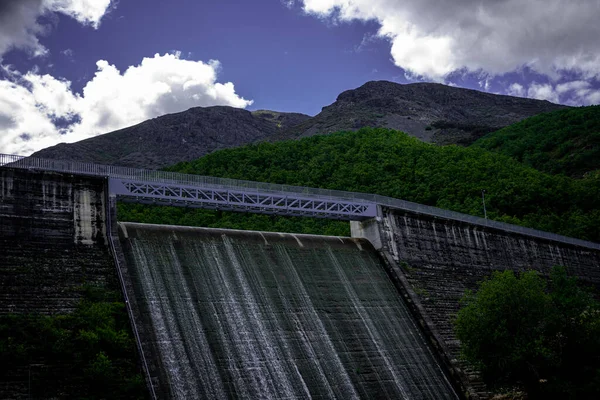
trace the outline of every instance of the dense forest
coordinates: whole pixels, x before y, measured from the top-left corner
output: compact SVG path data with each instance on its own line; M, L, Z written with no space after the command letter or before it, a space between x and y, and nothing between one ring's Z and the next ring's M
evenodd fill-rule
M592 106L566 109L538 115L489 134L475 142L472 147L495 151L509 156L525 164L533 167L541 171L553 174L562 174L574 177L583 177L595 171L600 170L600 106Z
M28 398L75 398L88 400L103 399L147 399L147 390L137 362L137 353L126 310L120 293L85 284L83 298L74 313L49 315L35 314L10 314L0 315L0 376L8 377L12 371L19 368L28 368Z
M600 180L596 175L580 180L561 175L551 175L522 164L508 156L477 148L463 148L456 146L436 146L422 142L401 132L378 128L364 128L356 132L343 132L291 141L253 144L239 148L218 151L194 161L180 163L167 169L178 172L321 188L373 193L393 197L483 217L481 192L485 189L488 218L594 241L600 241ZM240 214L122 204L119 209L119 219L143 222L226 227L246 229L287 230L293 232L329 234L348 234L348 223Z

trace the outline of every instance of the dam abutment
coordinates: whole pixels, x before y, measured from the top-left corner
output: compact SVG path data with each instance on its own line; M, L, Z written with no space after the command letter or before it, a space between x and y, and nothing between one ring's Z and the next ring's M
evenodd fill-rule
M115 283L114 275L110 273L112 268L111 257L107 247L106 226L106 179L48 172L33 172L16 169L1 168L0 173L0 240L2 251L0 281L3 291L0 301L0 313L23 313L38 312L44 314L53 314L73 309L82 296L82 284L89 284L112 287Z

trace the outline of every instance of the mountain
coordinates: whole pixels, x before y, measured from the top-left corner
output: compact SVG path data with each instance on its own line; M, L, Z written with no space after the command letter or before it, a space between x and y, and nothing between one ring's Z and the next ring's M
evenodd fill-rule
M416 83L403 85L386 81L371 81L358 88L341 93L333 104L323 108L321 113L299 125L282 132L275 136L275 140L304 137L346 130L356 130L362 127L384 127L405 132L423 141L439 144L457 144L468 145L484 135L534 115L565 108L565 106L544 101L492 94L473 90L432 83Z
M573 177L579 177L590 176L593 171L600 171L600 106L583 107L561 110L536 116L529 118L500 130L489 134L475 142L472 146L505 154L523 163L545 172L553 174L563 174Z
M250 111L220 106L203 108L198 107L179 113L158 117L133 126L71 144L61 144L33 153L36 157L56 158L144 168L160 168L180 161L191 160L220 149L240 146L259 141L277 141L330 133L343 130L356 130L362 127L384 127L402 131L423 141L439 144L470 144L482 136L531 116L567 107L543 101L497 95L431 83L417 83L404 85L383 81L369 82L358 88L341 93L333 104L323 108L321 113L312 118L304 114L269 111Z
M62 143L36 152L32 156L46 158L62 159L152 169L163 167L184 160L192 160L218 149L235 147L265 139L294 125L301 123L311 117L297 113L286 113L263 110L251 112L241 109L223 106L197 107L183 112L161 116L141 123L137 125L70 144Z

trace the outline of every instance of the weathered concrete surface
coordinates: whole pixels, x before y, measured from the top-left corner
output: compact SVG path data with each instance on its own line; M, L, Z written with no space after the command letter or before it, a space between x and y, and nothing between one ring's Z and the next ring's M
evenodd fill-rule
M457 398L406 306L391 282L377 254L367 241L346 238L120 223L120 236L127 263L128 274L138 310L140 333L159 397L179 399L198 398L299 398L339 399L362 398L449 399Z
M352 224L353 235L370 239L386 261L385 269L435 346L450 366L466 384L465 389L475 396L485 397L485 388L469 376L472 372L457 362L458 343L452 332L451 319L458 309L458 300L466 289L475 289L478 282L495 270L510 269L520 271L532 268L547 274L553 265L566 265L571 273L594 285L600 285L600 252L584 248L426 216L383 210L380 219ZM0 313L19 313L38 312L50 314L71 311L80 298L83 282L117 287L113 261L107 246L106 182L100 178L2 168L0 172ZM380 350L372 343L381 344L380 340L372 337L374 324L366 323L378 303L360 286L373 279L369 274L354 276L347 284L359 285L345 291L355 300L364 294L369 304L351 313L343 311L347 304L336 300L333 307L318 305L313 310L323 321L325 332L334 332L338 323L347 328L360 345L347 347L343 335L333 336L332 345L344 360L345 372L358 367L360 377L349 376L352 386L373 388L383 382L384 392L368 389L365 393L391 393L389 387L398 386L396 373L385 372L383 379L375 371L386 362L377 361L364 369L363 362ZM334 294L345 267L353 265L352 257L334 255L328 262L335 267L333 271L305 268L302 275L288 275L295 261L313 257L311 263L329 259L324 254L308 256L303 252L313 249L314 240L297 240L287 234L286 269L270 271L278 278L259 288L268 291L280 286L297 291L296 284L310 278L316 286L305 290L315 290L316 303ZM184 271L183 280L210 291L223 290L224 279L213 277L209 286L193 272L194 257L179 238L168 244L158 241L135 257L147 259L146 266L180 264ZM140 296L140 271L123 268L124 282L134 308L143 311L134 317L146 336L146 346L155 346L157 340L148 316L151 308L162 300L159 295L149 303L147 297ZM268 268L279 266L270 238L286 235L264 234L243 239L244 245L231 252L245 262L259 255L265 263L258 271L266 271L267 261L275 263ZM254 301L241 310L247 335L287 317L283 314L261 322L262 328L244 316L257 305L269 308L264 304ZM165 393L171 393L173 385L162 366L164 358L151 365L156 385ZM10 387L25 387L22 368L9 383L0 384L0 398L13 398ZM313 326L303 336L294 338L290 347L279 346L289 352L303 342L312 343L320 329ZM174 285L167 293L180 299L188 288L167 274L169 282ZM118 250L122 242L127 251L130 263L135 242L128 239L121 242L115 238L114 243ZM207 246L223 256L228 246L218 241ZM224 381L227 391L240 382L228 375ZM229 300L224 303L204 302L211 307L234 307ZM401 332L396 321L382 331ZM319 350L309 362L321 362L324 352ZM304 310L298 316L300 322L312 321ZM283 332L294 332L296 325L284 323ZM352 330L353 323L365 323L366 330ZM332 364L328 361L321 369L327 377ZM355 351L368 353L357 361L352 358ZM256 382L245 382L246 390L256 390ZM293 299L305 301L305 294L294 292ZM167 258L164 251L154 251L162 246L171 246ZM237 334L233 320L228 321L231 334ZM211 257L202 260L205 269L211 266ZM224 309L209 315L230 315ZM311 380L323 379L317 374L309 373ZM234 285L231 292L246 294ZM239 356L247 362L249 355L242 352ZM286 303L277 291L279 305ZM269 369L259 362L263 374ZM124 263L126 257L121 253L119 260ZM297 364L306 366L309 361L305 360ZM214 251L203 249L204 255ZM226 347L222 340L215 343ZM254 250L243 250L246 245Z
M45 172L31 172L22 170L0 169L0 313L22 313L39 312L50 314L70 311L80 299L84 284L115 285L114 266L106 244L105 219L105 183L103 179Z
M105 178L90 177L42 171L38 172L19 169L1 168L0 173L0 237L15 239L22 241L36 241L85 244L104 243L106 238L105 225Z
M380 225L382 221L380 217L376 217L362 222L358 221L350 221L351 233L351 237L356 238L363 238L368 240L373 246L376 250L381 250L384 244L382 240L381 234L381 230ZM378 206L379 211L382 208Z
M118 290L114 265L105 241L105 179L54 173L2 168L0 172L0 314L14 313L19 314L40 313L50 315L71 312L83 296L84 284L98 285L113 290ZM64 379L74 374L68 371L69 366L47 365L41 360L31 360L32 367L15 365L8 376L0 376L0 399L29 399L28 384L30 377L38 387L44 387L38 377L42 368L45 376L52 380L45 385L59 385L63 389L72 384L72 379Z
M540 239L428 216L384 209L379 231L374 236L376 241L382 241L382 252L396 268L399 279L407 283L408 296L413 300L420 313L423 324L427 325L433 340L438 340L438 346L455 366L463 370L467 378L471 377L471 389L478 391L483 399L486 394L475 373L458 361L460 343L455 337L452 326L452 319L459 309L459 300L467 289L477 289L477 283L495 271L510 269L514 271L536 270L547 275L554 265L564 265L571 274L592 285L600 285L600 252L586 248Z

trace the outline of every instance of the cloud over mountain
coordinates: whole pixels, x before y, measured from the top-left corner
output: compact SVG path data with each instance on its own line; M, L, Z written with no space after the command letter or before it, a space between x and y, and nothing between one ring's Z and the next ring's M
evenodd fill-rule
M492 74L503 74L526 66L540 73L558 78L565 70L577 72L586 78L600 77L600 25L597 20L600 10L600 2L596 0L526 0L459 0L450 2L443 0L302 0L306 12L343 21L360 20L377 20L381 25L379 34L388 37L392 44L391 54L396 64L412 73L435 79L441 79L451 72L462 69L472 72L482 71Z
M442 0L298 0L306 13L337 22L375 20L381 25L377 34L390 40L392 61L404 70L408 77L447 83L448 77L455 74L471 74L484 82L487 91L490 81L503 75L526 70L538 75L543 83L532 82L527 89L501 82L505 93L559 102L584 105L597 103L600 98L600 36L600 0L594 0L482 0L458 0L450 2ZM594 82L584 89L560 91L556 84L574 85L582 81Z
M47 74L41 75L35 70L24 73L15 70L10 66L0 64L5 79L0 80L0 152L24 154L64 141L70 142L129 126L163 114L181 111L196 106L227 105L244 108L253 103L238 96L231 82L217 83L217 75L221 64L213 59L207 62L180 59L180 52L143 58L139 65L131 66L122 72L105 60L96 61L97 70L94 77L85 84L81 94L72 92L69 80ZM102 19L111 9L112 0L1 0L0 5L0 63L3 54L12 49L25 50L35 57L45 55L48 50L39 42L38 37L49 32L52 27L44 24L42 17L54 13L61 13L95 29L99 28Z
M243 108L253 103L237 95L232 82L222 83L216 82L220 62L212 60L207 63L182 59L176 53L144 58L138 66L131 66L122 72L104 60L97 61L97 73L84 87L81 95L72 92L69 81L58 79L50 75L40 75L34 72L24 74L4 68L10 79L0 81L0 129L4 132L0 137L0 152L26 154L60 142L71 142L132 125L157 116L187 109L196 106L225 105Z

